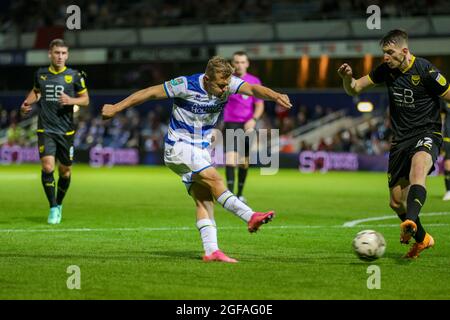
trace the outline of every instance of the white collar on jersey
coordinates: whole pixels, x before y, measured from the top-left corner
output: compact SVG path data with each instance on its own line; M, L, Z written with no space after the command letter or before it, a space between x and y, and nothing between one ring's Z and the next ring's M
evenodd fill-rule
M199 80L200 88L207 94L208 94L209 97L210 95L207 91L204 86L204 78L205 74L204 73L199 76Z

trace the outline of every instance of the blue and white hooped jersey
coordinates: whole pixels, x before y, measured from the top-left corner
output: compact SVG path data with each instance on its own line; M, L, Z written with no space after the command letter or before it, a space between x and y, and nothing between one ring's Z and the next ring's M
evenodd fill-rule
M179 140L203 148L209 147L211 141L212 131L230 95L237 93L240 87L245 81L232 75L227 91L221 98L208 95L203 85L204 74L195 74L190 76L184 76L173 79L164 83L164 88L168 97L174 98L172 114L170 120L168 131L165 142L172 145Z

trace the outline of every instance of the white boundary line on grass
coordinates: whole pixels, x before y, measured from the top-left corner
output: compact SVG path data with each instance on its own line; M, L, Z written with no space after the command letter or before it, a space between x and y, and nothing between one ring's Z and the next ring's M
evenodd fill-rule
M393 219L398 219L397 215L393 214L391 215L381 216L377 217L373 217L355 220L350 221L346 222L341 226L345 227L353 227L361 223L372 221L377 221ZM420 216L435 216L450 215L450 212L433 212L429 213L421 213Z
M194 231L198 229L191 227L171 227L149 228L73 228L61 229L57 228L35 229L0 229L0 234L5 233L50 233L73 232L146 232L169 231ZM344 225L324 226L300 225L291 225L289 226L265 226L264 229L309 229L332 228L344 228ZM384 224L382 225L364 225L364 227L398 227L398 224ZM243 226L239 227L218 227L219 230L243 230ZM427 224L427 226L440 227L448 227L450 224L439 224Z

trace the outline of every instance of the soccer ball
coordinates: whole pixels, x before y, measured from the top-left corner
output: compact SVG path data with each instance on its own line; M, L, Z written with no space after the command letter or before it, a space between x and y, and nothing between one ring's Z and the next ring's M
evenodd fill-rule
M352 245L355 253L359 258L363 260L370 261L375 260L383 256L386 248L386 242L382 234L376 231L372 230L365 230L358 232L353 240Z

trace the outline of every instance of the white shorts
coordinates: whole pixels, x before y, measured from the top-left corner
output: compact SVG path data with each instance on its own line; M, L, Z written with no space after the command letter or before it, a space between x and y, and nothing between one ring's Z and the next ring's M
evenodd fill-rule
M213 166L209 149L203 149L181 141L171 145L167 143L165 144L164 159L165 165L182 178L182 181L185 185L188 191L193 183L192 178L192 174L200 172L208 167Z

